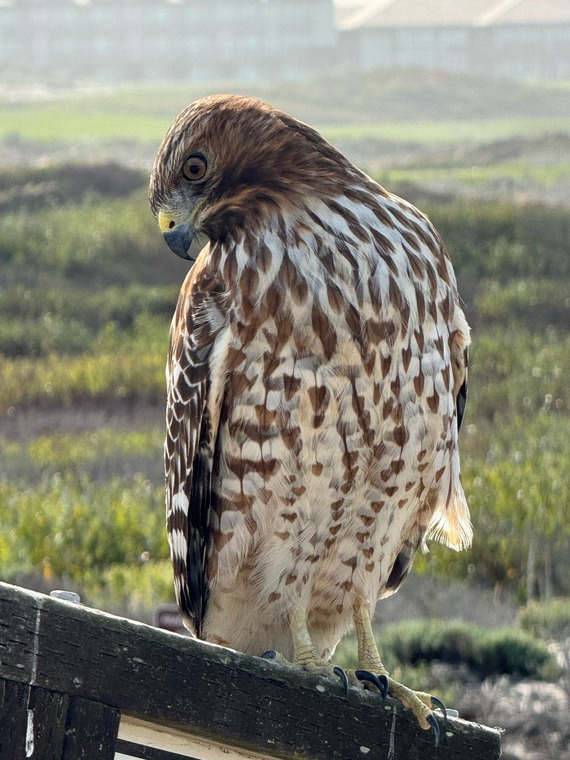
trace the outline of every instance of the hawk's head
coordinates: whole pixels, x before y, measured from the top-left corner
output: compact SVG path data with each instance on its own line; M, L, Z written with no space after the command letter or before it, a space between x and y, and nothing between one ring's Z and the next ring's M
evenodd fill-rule
M335 194L339 181L355 170L350 163L313 129L257 99L231 95L219 95L196 101L181 112L168 131L157 154L151 177L149 196L151 206L169 247L182 258L190 258L188 252L194 235L201 233L213 241L222 240L247 226L252 233L271 210L292 211L310 196Z

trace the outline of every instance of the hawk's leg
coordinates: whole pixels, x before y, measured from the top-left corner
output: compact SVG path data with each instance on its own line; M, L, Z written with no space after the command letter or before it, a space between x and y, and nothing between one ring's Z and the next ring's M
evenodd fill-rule
M274 660L280 663L299 667L311 673L329 677L333 676L341 680L347 694L349 685L347 675L340 667L334 666L318 656L308 630L306 612L298 607L289 612L289 623L293 645L293 659L290 663L280 654L272 650L265 652L262 657Z
M293 643L293 664L298 666L306 670L313 671L324 666L324 662L318 658L316 651L309 634L307 623L307 616L305 611L295 607L289 614L289 622Z
M354 607L354 621L358 645L358 656L359 670L354 674L359 681L370 681L369 674L380 676L381 680L388 679L389 693L413 712L422 728L426 729L433 728L435 735L439 737L439 728L435 717L432 711L433 707L440 707L445 715L445 708L441 702L427 693L415 691L390 678L387 670L381 661L372 628L370 612L367 605L357 602Z
M280 663L299 667L310 672L326 674L330 674L331 668L327 668L325 661L319 658L309 633L307 625L307 616L305 611L296 607L289 614L288 620L293 644L293 657L292 661L287 660L283 655L270 649L261 656L265 658L274 660Z

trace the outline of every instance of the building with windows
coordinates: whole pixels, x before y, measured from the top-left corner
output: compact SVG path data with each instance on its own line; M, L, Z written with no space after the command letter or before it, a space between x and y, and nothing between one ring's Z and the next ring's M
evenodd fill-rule
M63 81L83 78L101 81L186 79L269 78L292 78L325 68L336 45L333 0L176 0L0 0L0 68Z
M495 77L538 79L570 77L570 0L420 0L337 0L337 25L340 30L347 57L355 61L357 68L365 70L399 67L416 67L438 71L448 71Z
M502 77L538 79L570 77L570 0L0 0L0 76L22 76L64 84L77 80L106 82L186 79L296 79L321 71L410 67Z

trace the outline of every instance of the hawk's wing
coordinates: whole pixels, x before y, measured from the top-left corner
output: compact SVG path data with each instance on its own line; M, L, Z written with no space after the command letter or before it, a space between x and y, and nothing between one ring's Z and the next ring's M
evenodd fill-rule
M468 348L457 347L452 344L452 356L457 417L457 426L459 432L464 417L468 391Z
M210 539L211 487L212 467L221 401L220 384L223 380L212 364L220 353L213 348L222 340L225 325L225 288L222 282L206 270L198 260L189 274L182 289L171 327L169 356L167 366L167 434L165 444L165 462L167 525L177 600L186 624L195 635L200 636L207 603L207 557Z

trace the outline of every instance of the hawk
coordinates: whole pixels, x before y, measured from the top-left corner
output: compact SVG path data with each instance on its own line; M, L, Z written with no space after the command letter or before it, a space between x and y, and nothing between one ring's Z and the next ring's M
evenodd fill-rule
M377 600L394 593L409 572L415 553L430 537L458 550L469 546L473 532L460 479L458 436L466 400L469 328L459 302L455 276L441 238L425 216L413 206L383 189L310 127L262 101L232 94L199 99L180 113L165 136L153 165L149 201L168 246L181 257L192 259L191 243L199 234L207 239L183 285L171 327L167 375L167 433L165 445L167 524L177 600L187 627L199 638L255 655L275 649L292 663L317 673L331 672L330 659L341 636L355 625L358 644L359 678L371 680L413 710L423 728L437 727L431 699L390 679L377 650L371 623Z

